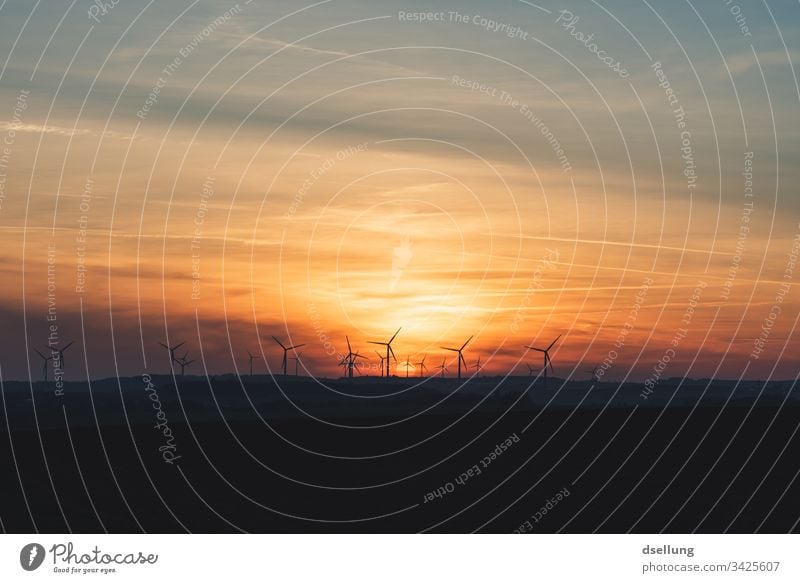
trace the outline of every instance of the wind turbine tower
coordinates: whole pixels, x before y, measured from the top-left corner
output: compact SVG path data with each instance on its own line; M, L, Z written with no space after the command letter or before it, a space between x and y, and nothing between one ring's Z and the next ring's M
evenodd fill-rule
M283 350L282 364L283 374L285 377L287 374L287 354L289 350L294 350L306 345L302 344L290 346L285 346L276 336L272 336L273 339Z
M553 347L560 337L560 334L547 348L543 349L531 346L526 346L526 348L534 350L543 353L543 371L544 387L547 388L547 367L549 366L552 372L554 372L549 354L549 350Z
M466 346L471 340L474 337L472 336L465 341L463 345L459 348L445 347L440 348L450 351L456 352L458 355L457 361L458 363L458 374L457 376L458 380L461 380L461 368L462 362L466 371L467 365L462 352Z
M394 334L388 342L369 341L369 343L379 345L386 346L386 377L388 378L390 375L390 364L389 357L394 358L395 362L397 362L395 355L391 346L392 343L402 328L398 328L397 332Z

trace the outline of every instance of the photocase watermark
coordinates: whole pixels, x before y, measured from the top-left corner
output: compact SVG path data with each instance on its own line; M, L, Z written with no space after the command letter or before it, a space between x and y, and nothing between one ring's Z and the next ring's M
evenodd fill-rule
M78 229L75 241L76 267L75 286L74 285L75 293L80 294L85 293L87 270L86 261L88 230L88 216L91 208L92 194L94 183L90 176L86 180L83 191L80 196L78 207L79 215L77 222Z
M322 344L325 354L329 356L342 356L332 342L328 334L327 330L323 327L318 309L315 304L309 303L307 306L307 311L311 320L312 326L318 339Z
M750 229L749 224L751 220L750 216L754 210L753 175L752 168L754 152L745 152L744 157L743 171L744 181L744 200L735 248L721 294L721 298L725 300L729 299L732 287L736 278L741 263Z
M524 118L535 126L546 140L557 157L563 171L569 174L572 170L572 166L559 140L542 119L538 117L527 104L517 99L510 93L487 84L453 75L451 79L451 85L468 89L472 92L480 93L496 99L520 114Z
M698 177L696 173L696 165L694 155L691 131L687 128L686 113L678 97L664 71L660 61L657 61L650 66L656 75L658 86L664 89L665 95L672 110L674 121L679 132L681 157L684 165L683 174L686 179L686 188L690 194L696 189Z
M766 317L764 318L758 338L754 339L754 344L750 356L750 360L757 360L763 352L776 322L782 311L782 305L789 293L800 254L800 233L796 233L789 251L783 274L783 280L779 286L772 304ZM797 228L800 229L800 223Z
M741 34L745 37L752 37L752 34L747 23L746 17L743 15L741 7L732 0L722 0L724 4L728 7L729 13L733 16Z
M410 262L413 256L413 245L410 238L407 234L398 245L393 248L392 257L392 262L391 275L389 285L389 291L394 292L403 274L404 270Z
M136 114L139 119L145 120L154 106L158 101L161 92L167 85L170 78L174 76L192 53L221 26L243 10L238 3L212 21L193 37L191 41L178 50L178 54L161 70L158 78L146 97L144 102Z
M324 162L311 171L295 194L284 217L288 220L292 218L304 201L311 188L327 173L332 169L340 162L368 149L369 143L365 142L354 145L348 146L337 151L333 156L326 158Z
M52 561L54 573L75 574L109 574L117 572L116 567L109 567L109 565L140 565L144 566L155 564L159 558L158 554L138 552L105 552L97 546L86 552L77 551L71 541L65 544L61 543L54 544L49 550Z
M600 49L594 39L595 33L585 34L575 28L581 17L574 15L571 11L564 9L559 12L555 22L557 23L574 38L586 47L589 52L593 54L612 71L618 74L620 78L627 78L631 75L622 65L620 61L611 56L604 50Z
M664 374L671 361L676 358L678 349L682 341L686 338L698 304L703 292L707 286L707 282L700 280L694 289L680 323L681 327L678 328L670 341L670 346L663 354L653 368L653 372L644 382L644 388L640 394L641 398L646 400L654 391L655 387Z
M2 211L7 194L7 172L11 162L16 135L17 130L21 124L23 114L28 107L29 90L22 89L17 95L11 117L10 123L0 143L0 211Z
M190 296L192 300L199 300L201 288L201 269L200 262L201 258L200 253L203 234L203 227L206 216L209 210L209 201L214 195L214 186L215 176L207 176L202 184L200 198L193 222L194 228L190 243L191 273L191 292Z
M478 27L492 33L500 33L511 39L529 40L529 32L516 25L500 21L478 14L468 14L455 11L421 12L412 12L398 11L397 16L398 21L411 23L444 22Z
M522 301L515 314L512 322L510 326L511 331L515 333L519 330L520 324L524 321L527 310L531 305L535 291L543 288L541 281L543 271L551 271L555 269L555 263L560 257L559 250L546 248L546 254L540 259L537 262Z
M637 291L634 302L616 339L613 346L598 367L595 374L598 380L602 379L617 359L620 351L624 348L629 333L633 330L643 304L651 286L655 281L649 277L645 277L640 287Z
M33 571L40 567L46 556L46 552L43 546L37 543L29 543L22 548L20 554L20 566L26 571Z
M173 466L182 456L176 455L177 449L174 436L156 389L149 374L143 374L142 379L145 386L145 392L152 403L153 408L156 412L156 423L153 428L158 430L164 439L164 443L158 449L164 462Z
M109 0L105 1L101 0L94 0L93 4L89 8L87 12L88 19L93 20L97 23L101 23L100 17L103 17L109 14L120 2L120 0Z
M447 495L454 492L457 486L464 486L468 481L481 475L495 460L506 452L515 444L519 443L520 439L515 432L503 441L499 443L485 456L480 461L469 468L453 480L425 494L423 498L423 503L427 503L437 499L441 499Z
M56 295L57 291L57 249L54 242L49 242L47 250L46 301L47 305L46 318L48 325L47 346L50 351L50 359L52 363L53 375L55 384L54 395L60 397L64 395L64 371L62 359L62 352L59 348L61 341L59 331Z
M339 351L332 341L322 323L320 314L315 304L309 303L307 306L307 311L315 333L319 341L322 345L325 354L335 360L337 365L343 362L347 355ZM365 365L372 369L372 366L367 363L362 364L358 362L358 368L363 368Z
M547 500L544 505L540 508L529 518L517 527L513 532L515 534L523 534L531 532L533 529L535 524L541 520L556 506L563 500L571 494L566 486L560 490L552 497Z

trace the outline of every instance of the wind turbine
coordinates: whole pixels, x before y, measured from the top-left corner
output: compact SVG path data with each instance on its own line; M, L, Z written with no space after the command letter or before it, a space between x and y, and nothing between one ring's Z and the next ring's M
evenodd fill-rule
M410 377L409 376L409 370L412 366L412 364L409 360L409 356L407 356L407 358L405 362L401 363L402 364L400 365L405 367L406 374L406 378Z
M294 345L292 346L286 347L279 339L272 335L273 340L283 349L282 365L283 371L283 375L286 376L287 374L287 354L289 350L296 349L300 347L305 346L305 344Z
M444 378L444 373L448 371L448 370L445 364L446 359L444 357L442 363L442 364L438 366L434 367L439 370L440 370L440 376Z
M181 369L181 377L185 376L185 368L195 362L194 360L188 360L188 351L181 357L176 359L175 362L180 365Z
M347 366L347 375L349 378L353 378L353 369L358 367L358 364L356 360L358 358L367 359L358 353L353 353L351 347L349 340L349 337L346 336L346 340L348 348L348 353L342 360L339 364Z
M297 352L295 357L290 357L290 359L295 361L295 376L298 376L298 364L299 360L302 355L302 352L298 353Z
M532 365L526 363L529 370L529 376L533 376L535 369L535 367L531 366Z
M471 366L476 369L476 374L475 372L476 377L480 375L479 374L483 367L482 367L480 359L480 355L475 364Z
M54 362L58 362L58 366L63 372L64 368L64 353L74 342L73 340L66 345L63 348L55 350L51 350L51 353L54 353L58 355L58 357L51 356L51 358Z
M48 379L48 371L47 364L53 357L48 355L47 357L36 349L34 350L40 357L43 361L42 371L44 379L43 379L46 383Z
M375 350L376 356L377 354L380 360L381 376L383 376L384 372L384 367L383 369L384 362L387 358L385 357L378 352L376 351Z
M391 344L396 337L402 328L398 328L397 332L394 334L388 342L369 341L369 343L386 346L386 377L388 378L390 374L390 360L389 362L390 355L397 362L396 358L392 349Z
M458 362L458 380L462 379L461 378L461 366L463 361L464 369L467 369L467 365L462 353L463 350L473 337L472 335L460 348L440 347L443 349L451 351L458 353L457 364Z
M427 355L428 354L424 355L421 361L415 364L420 367L420 377L422 377L426 371L427 369L426 365L425 364L425 360L427 356Z
M168 350L170 354L170 362L171 370L173 363L177 362L175 355L175 351L183 345L185 344L185 341L178 344L173 347L169 347L169 346L163 343L159 342L160 345Z
M583 371L591 375L591 380L596 383L599 382L599 378L596 373L598 372L596 371L600 368L599 366L595 366L592 370L587 370Z
M256 357L253 355L248 351L247 351L249 363L249 376L253 377L253 362Z
M545 349L543 349L531 346L526 346L526 348L541 352L543 353L543 369L544 387L547 388L547 367L549 366L552 372L554 372L549 354L549 351L558 340L561 335L560 335Z

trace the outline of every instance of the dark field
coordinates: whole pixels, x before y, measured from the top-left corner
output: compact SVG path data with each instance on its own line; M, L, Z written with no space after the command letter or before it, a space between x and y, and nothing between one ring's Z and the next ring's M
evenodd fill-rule
M69 384L61 397L39 382L32 393L28 384L5 383L0 453L3 480L0 518L6 532L420 532L675 532L785 532L795 530L800 514L800 440L797 434L800 409L788 383L740 386L698 381L659 385L651 399L641 399L639 386L552 381L548 390L526 378L505 378L497 395L498 379L475 379L460 389L454 380L434 379L420 387L398 378L387 384L375 379L329 382L339 395L309 380L283 379L280 387L269 377L248 378L243 386L233 378L204 379L189 379L177 390L168 377L158 377L150 394L140 378L104 381L91 385ZM155 392L162 412L162 429L155 428L157 412L149 395Z

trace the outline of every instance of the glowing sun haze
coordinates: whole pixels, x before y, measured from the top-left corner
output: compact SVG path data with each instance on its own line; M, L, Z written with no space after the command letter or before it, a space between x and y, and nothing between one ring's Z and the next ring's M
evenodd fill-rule
M630 76L622 79L558 21L560 4L468 2L402 3L403 12L443 12L443 21L415 22L399 18L397 3L322 2L316 5L169 1L141 12L142 4L121 2L95 23L81 6L62 18L42 5L13 0L0 7L0 54L9 57L0 74L0 143L5 139L0 215L4 378L38 376L33 348L47 344L48 262L54 266L58 333L88 357L73 358L67 377L77 379L168 367L160 341L183 342L199 360L193 373L245 371L246 351L263 353L276 373L281 355L270 335L305 344L301 363L315 375L337 375L346 337L378 366L371 340L385 341L402 326L394 347L400 363L427 355L431 373L449 347L475 337L464 353L470 365L481 355L485 374L528 373L525 362L540 366L540 354L524 351L563 335L552 356L559 377L591 367L616 350L610 378L643 378L670 346L676 353L667 376L738 378L785 284L785 292L764 353L748 365L748 378L797 375L797 274L786 277L800 227L797 55L769 32L776 17L787 39L798 38L798 23L781 18L784 7L747 6L752 39L745 37L722 3L651 3L578 3L570 8L597 45L624 65ZM527 38L512 38L473 19L475 15L521 27ZM452 10L469 17L465 23L449 20Z

